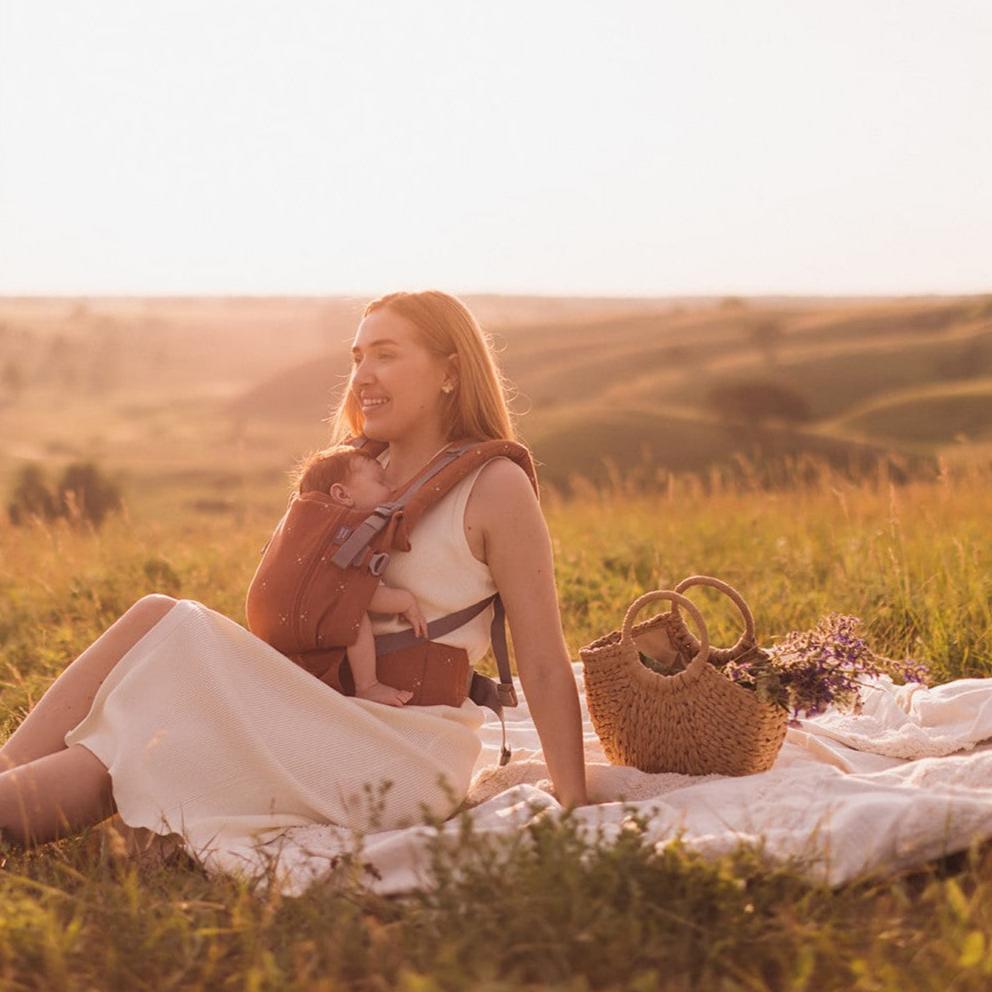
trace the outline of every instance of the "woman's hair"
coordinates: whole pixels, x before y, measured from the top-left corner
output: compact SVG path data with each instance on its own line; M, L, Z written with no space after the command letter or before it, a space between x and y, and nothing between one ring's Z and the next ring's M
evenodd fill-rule
M293 474L293 488L300 493L318 491L327 492L334 483L345 483L350 472L358 460L364 459L375 460L373 455L368 451L348 445L336 445L310 454L301 463Z
M458 386L449 394L441 394L449 441L464 438L518 440L508 407L505 382L495 360L491 340L465 305L455 297L437 290L419 292L395 292L372 300L365 308L363 317L382 309L388 309L410 321L417 329L422 344L440 360L457 354ZM359 402L352 391L350 377L332 419L332 442L337 443L364 432L364 419Z

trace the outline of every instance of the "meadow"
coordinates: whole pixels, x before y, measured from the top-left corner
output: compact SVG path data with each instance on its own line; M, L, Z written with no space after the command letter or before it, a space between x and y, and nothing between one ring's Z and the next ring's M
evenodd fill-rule
M632 830L614 845L580 840L566 818L497 842L474 835L467 820L456 844L436 846L429 890L391 899L369 893L359 850L301 898L289 899L236 878L208 878L189 859L127 859L111 834L98 829L33 852L6 851L0 878L0 989L485 989L984 990L992 983L992 847L986 843L894 877L859 879L835 890L807 880L796 865L769 863L757 849L709 862L674 842L656 850ZM692 301L614 308L493 299L509 373L533 407L520 423L543 465L544 503L554 544L562 621L571 653L617 624L633 597L697 571L721 576L743 591L755 609L760 638L769 642L832 611L859 615L877 652L928 661L938 682L964 676L992 677L992 471L985 448L992 425L979 402L962 443L958 420L939 432L932 416L896 450L882 443L883 412L917 402L986 395L988 371L973 351L970 377L909 357L896 375L889 356L874 366L879 389L822 406L804 427L768 421L749 437L750 452L733 448L729 426L691 400L651 405L657 430L612 459L582 462L594 444L618 452L616 425L644 426L636 411L688 355L662 351L658 369L644 357L622 388L568 353L595 349L608 325L635 342L682 328L666 346L706 351L706 363L687 366L714 381L741 362L767 374L875 343L932 344L985 338L986 301L878 306L776 303L789 344L776 332L770 364L735 303L694 309ZM63 304L47 327L21 302L6 313L23 365L37 370L0 412L0 478L5 496L23 465L35 459L51 472L74 458L95 458L123 487L125 506L98 529L60 519L0 527L0 735L6 737L64 665L137 598L152 591L193 598L243 623L243 597L262 544L285 502L287 459L321 440L320 420L294 390L276 390L314 368L313 340L292 345L282 368L274 368L268 336L250 336L237 369L209 356L220 347L206 326L164 358L125 348L113 390L84 388L80 349L72 389L50 381L40 358L44 335L67 334ZM699 461L700 442L666 462L666 416L712 433L712 451ZM732 609L700 592L715 641L728 643L737 634ZM797 437L846 447L844 455L784 440L773 470L755 454L769 438ZM234 342L229 306L208 325ZM873 445L887 457L858 461L846 445ZM566 383L598 382L602 396L580 387L566 400ZM103 318L92 308L71 318L84 327ZM190 328L211 311L185 304Z
M807 880L789 865L770 865L753 849L710 863L674 844L659 851L638 841L637 831L615 846L580 841L565 819L503 843L484 842L466 829L454 847L437 846L433 890L397 899L373 896L364 889L360 856L299 899L285 899L230 878L207 879L190 861L128 862L98 830L32 853L9 852L0 879L0 987L13 989L162 988L329 989L341 987L427 989L548 987L670 989L985 989L992 980L992 846L982 845L896 878L867 879L833 890ZM992 539L987 528L990 473L951 475L936 483L850 482L824 468L820 483L777 492L739 487L707 492L690 477L675 479L666 494L604 489L548 504L564 626L572 651L615 624L636 594L699 570L723 576L742 589L755 606L760 635L768 641L836 609L864 617L872 646L887 654L928 659L938 679L992 675ZM242 518L111 519L99 532L61 522L5 530L0 547L0 668L5 736L68 661L137 596L155 590L197 599L243 622L242 595L272 518L251 510ZM721 641L734 635L734 616L714 599L706 610Z

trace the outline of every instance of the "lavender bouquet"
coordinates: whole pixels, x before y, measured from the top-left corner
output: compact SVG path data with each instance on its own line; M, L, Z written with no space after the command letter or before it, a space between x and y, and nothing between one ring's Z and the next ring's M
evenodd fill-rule
M780 706L789 711L793 726L798 716L814 716L832 706L860 712L861 705L859 690L868 678L887 675L897 680L927 683L930 674L925 665L911 660L899 661L874 654L860 634L861 619L853 616L828 614L810 631L789 633L776 645L766 650L755 648L740 657L721 666L721 671L742 687L754 690L760 699Z

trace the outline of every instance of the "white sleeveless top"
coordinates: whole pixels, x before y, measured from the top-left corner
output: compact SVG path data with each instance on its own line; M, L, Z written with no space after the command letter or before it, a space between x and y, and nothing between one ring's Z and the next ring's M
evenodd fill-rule
M410 535L411 549L408 553L393 550L382 580L387 586L406 589L416 597L428 622L457 611L495 594L497 590L488 566L474 557L466 539L464 527L465 509L474 484L484 465L480 466L458 483L420 518ZM475 665L489 649L493 608L491 604L471 621L437 640L441 643L466 649L470 664ZM370 614L373 633L377 635L409 629L409 624L398 617Z

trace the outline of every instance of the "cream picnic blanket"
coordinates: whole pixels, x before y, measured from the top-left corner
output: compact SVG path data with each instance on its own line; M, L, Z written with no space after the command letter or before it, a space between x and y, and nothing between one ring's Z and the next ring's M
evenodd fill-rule
M439 821L451 816L463 797L476 832L510 834L535 819L562 814L550 786L537 732L518 684L519 707L505 711L513 761L499 769L500 724L492 713L468 701L461 707L393 707L344 697L307 674L237 624L196 602L182 600L122 659L102 686L88 716L66 736L66 743L87 746L111 769L120 816L131 826L180 835L209 872L260 872L289 893L299 893L354 850L361 831L361 861L373 870L365 880L380 893L396 893L431 884L427 865L437 830L416 813L426 808ZM647 841L663 845L675 838L707 854L718 855L745 841L760 844L771 857L804 856L810 873L837 885L867 870L885 871L912 866L992 836L992 748L978 745L992 741L992 679L961 680L930 689L880 679L864 690L861 716L829 712L790 731L775 766L765 773L740 778L647 773L608 764L585 708L582 665L572 666L583 708L584 743L591 805L574 811L577 824L608 839L626 828L632 811L647 818ZM379 828L369 826L367 786L387 780L394 784L381 804ZM460 829L458 815L439 828L454 838ZM437 782L440 773L447 777L450 791Z
M913 684L897 687L885 676L863 690L863 714L828 712L791 729L773 769L746 777L651 774L607 763L585 707L582 665L573 666L582 705L587 775L591 805L574 811L575 819L608 838L624 829L632 811L648 817L646 840L662 846L677 836L689 847L718 857L744 842L758 844L773 858L799 857L809 874L836 886L865 872L884 872L915 866L992 836L992 679L966 679L931 688ZM481 729L483 745L467 800L476 833L518 831L534 818L560 815L561 809L553 795L537 734L518 684L519 708L506 711L513 760L502 769L496 765L500 739L499 723L493 716ZM367 835L361 859L374 868L369 884L381 893L395 893L430 884L427 867L434 827L422 826ZM279 849L283 883L288 891L300 891L346 848L348 840L334 828L311 826L292 829L266 849L270 855ZM457 817L443 826L454 837L459 828Z

